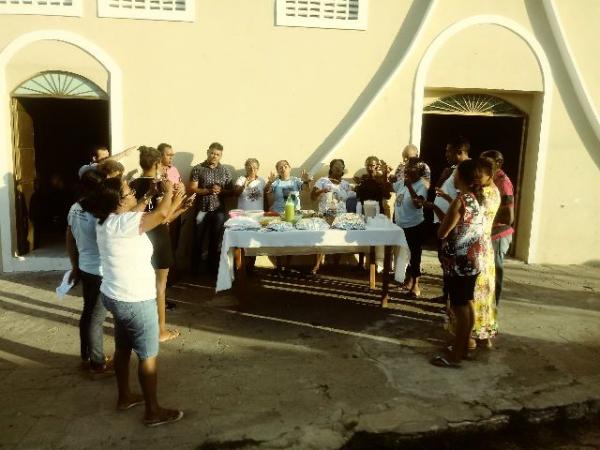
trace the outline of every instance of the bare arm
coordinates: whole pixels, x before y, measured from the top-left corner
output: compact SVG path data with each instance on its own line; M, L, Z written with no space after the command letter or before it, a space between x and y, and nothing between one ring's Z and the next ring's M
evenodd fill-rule
M75 239L72 233L71 227L67 225L66 236L66 246L70 261L71 265L71 273L68 281L74 284L74 285L78 283L80 279L80 271L78 261L79 254L77 248Z
M137 149L137 146L132 146L119 153L109 156L111 157L108 158L113 160L118 161L124 158Z
M463 212L463 207L458 196L452 203L449 208L447 213L443 219L438 230L438 238L445 239L451 231L455 228L458 223Z

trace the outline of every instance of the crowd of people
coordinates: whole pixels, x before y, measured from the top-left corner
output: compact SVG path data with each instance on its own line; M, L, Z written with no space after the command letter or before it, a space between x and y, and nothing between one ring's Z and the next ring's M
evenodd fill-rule
M83 309L80 322L81 359L91 374L116 374L118 390L117 409L122 410L145 404L145 425L155 426L176 421L183 417L183 411L162 408L157 401L157 359L160 343L176 338L180 332L166 327L166 289L181 234L181 215L189 210L194 222L191 273L205 272L215 275L226 221L225 197L237 197L238 209L283 212L286 200L293 199L296 211L301 209L301 193L304 189L320 213L330 215L356 211L358 204L373 200L403 230L410 250L410 258L403 287L408 297L420 298L421 256L428 229L425 210L431 211L435 222L439 258L443 272L443 292L439 300L448 303L448 329L454 337L451 345L430 361L439 367L458 367L478 344L489 348L498 330L496 314L502 288L503 260L511 243L513 214L513 185L502 170L503 156L499 151L485 151L477 159L469 159L470 145L466 138L459 137L446 144L445 155L449 165L432 187L430 167L418 155L418 149L410 144L402 152L402 160L395 170L373 155L365 160L366 173L350 182L343 179L346 168L342 158L330 161L328 174L315 180L304 170L295 178L288 160L279 160L266 180L259 175L260 163L255 157L245 161L245 173L235 179L221 161L224 146L216 142L209 146L205 160L191 169L189 181L186 186L173 162L174 150L169 144L138 148L142 175L128 182L124 179L124 167L104 149L97 150L91 163L80 168L81 193L68 212L67 247L72 267L70 282L83 284ZM103 349L103 323L108 311L113 315L115 324L115 353L113 358L106 356ZM138 372L142 395L132 393L129 383L129 363L132 350L139 359ZM317 255L314 272L318 271L321 255Z

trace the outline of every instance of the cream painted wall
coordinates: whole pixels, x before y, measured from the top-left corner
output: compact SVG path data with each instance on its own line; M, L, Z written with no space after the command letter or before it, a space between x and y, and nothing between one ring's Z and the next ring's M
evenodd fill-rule
M571 49L593 103L597 110L600 109L600 66L600 58L590 54L590 49L596 46L600 38L599 18L600 14L600 2L593 0L579 0L575 2L568 0L554 0L557 11L564 29L566 39ZM591 22L590 18L594 18L595 23Z
M543 91L542 77L536 60L532 51L524 44L522 39L510 31L495 25L479 25L468 29L454 36L443 46L431 67L427 77L427 87L441 87L495 89L501 86L505 90L536 91ZM514 62L519 62L519 66L515 66Z
M91 56L72 45L56 41L38 41L28 46L15 56L8 68L7 75L7 82L13 89L37 73L48 70L71 71L76 69L78 74L92 81L105 91L108 91L108 74L105 68Z
M123 70L124 146L170 142L179 153L175 159L186 178L192 164L202 161L208 144L216 139L225 145L224 163L241 170L244 159L253 155L261 161L261 173L266 176L278 159L287 158L296 168L304 163L360 101L378 91L386 73L392 73L407 45L405 17L416 9L413 1L384 0L370 1L368 31L334 30L274 27L273 1L201 0L194 23L99 19L88 2L82 18L23 16L0 16L0 48L30 30L59 28L79 34L108 52ZM540 24L544 17L539 5L521 0L438 0L413 50L340 147L327 158L343 157L351 177L362 167L365 157L374 153L394 165L399 161L401 148L409 141L413 84L419 61L434 38L455 21L477 14L494 14L507 17L530 29L547 52L558 84L553 111L542 215L541 243L540 260L544 262L583 262L600 253L600 244L588 224L598 226L589 209L579 206L594 199L589 193L600 191L597 162L591 161L589 147L599 144L588 137L582 114L576 109L548 29ZM453 91L463 88L540 91L540 77L527 46L512 34L497 27L483 26L469 29L450 40L434 62L427 87L443 87ZM10 89L45 66L78 72L105 87L107 76L88 56L60 43L37 43L17 54L8 69ZM587 21L599 20L600 12L592 14L570 18L569 29L586 28ZM570 242L571 233L562 224L583 224L581 247ZM504 92L506 100L535 112L522 93ZM535 165L535 118L531 118L527 154ZM552 181L562 172L577 175L565 189ZM468 65L464 71L446 69L466 57L476 58L478 64ZM580 38L575 45L581 55L595 54ZM570 215L564 222L554 219L555 214L566 208ZM138 166L135 151L126 159L130 169ZM597 63L591 63L586 73L596 74ZM571 8L565 0L561 0L560 9ZM568 97L567 103L559 99L562 94Z

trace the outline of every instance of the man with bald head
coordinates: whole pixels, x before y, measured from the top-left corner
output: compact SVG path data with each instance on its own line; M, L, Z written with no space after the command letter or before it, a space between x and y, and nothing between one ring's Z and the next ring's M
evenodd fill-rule
M419 152L416 146L412 144L407 144L402 151L402 160L395 171L394 176L396 181L404 181L404 171L406 164L410 158L417 157ZM429 166L424 162L424 174L422 178L425 183L426 187L429 188L431 179L431 170Z

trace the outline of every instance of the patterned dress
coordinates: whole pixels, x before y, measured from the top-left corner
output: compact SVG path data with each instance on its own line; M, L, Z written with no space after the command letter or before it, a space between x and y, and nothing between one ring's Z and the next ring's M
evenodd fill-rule
M481 203L484 218L483 221L484 233L482 241L481 270L477 278L474 291L475 323L472 336L475 339L489 339L494 337L498 331L497 316L495 296L495 272L494 251L492 245L491 237L493 221L500 204L500 196L498 188L493 184L483 188L483 200Z

